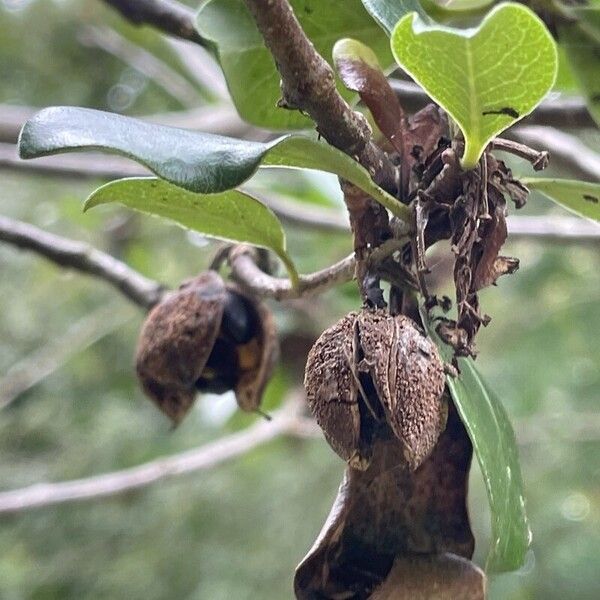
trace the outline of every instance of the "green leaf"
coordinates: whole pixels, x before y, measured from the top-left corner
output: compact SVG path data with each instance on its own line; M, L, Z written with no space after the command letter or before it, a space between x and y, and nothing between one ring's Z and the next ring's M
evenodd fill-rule
M94 191L85 202L84 211L102 204L117 203L144 213L169 219L182 226L212 237L228 241L248 243L273 250L283 261L293 283L297 285L298 275L293 263L286 251L285 234L279 221L272 211L257 200L245 193L234 190L213 194L203 194L193 193L156 178L125 178L106 184Z
M22 158L31 158L65 152L85 150L98 150L124 155L146 166L161 178L190 191L204 193L217 193L236 187L252 176L259 167L287 167L313 169L334 173L355 184L404 220L409 217L409 209L376 185L369 176L368 172L349 156L327 144L305 136L295 135L283 137L268 143L253 142L152 124L128 117L85 108L69 107L55 107L42 110L25 124L20 135L19 150Z
M491 546L486 563L486 569L493 572L501 572L515 570L522 566L531 541L531 532L526 514L518 450L513 429L502 403L484 382L474 366L473 360L461 358L458 362L461 374L458 378L448 377L447 381L451 394L471 439L484 479L490 505L492 524Z
M281 96L279 83L280 78L271 55L267 48L245 3L239 0L211 0L202 6L198 14L197 27L202 36L211 41L214 45L230 91L239 114L247 121L256 125L273 129L288 129L302 127L313 127L312 122L297 111L284 110L276 106ZM334 44L341 37L354 37L370 45L375 51L382 63L389 67L393 62L386 36L369 17L359 0L291 0L290 3L300 23L317 50L328 61ZM348 92L342 92L349 98Z
M492 572L502 572L514 570L522 566L531 541L531 532L526 514L521 471L515 434L507 414L501 402L483 380L476 368L472 359L458 358L459 377L447 376L447 383L452 397L471 440L483 476L491 511L491 544L486 563L486 569ZM439 348L444 359L448 361L452 358L452 349L442 342L428 323L428 332ZM427 323L426 313L422 310L423 321Z
M585 98L589 112L598 125L600 125L600 25L600 10L591 9L587 11L581 11L578 15L581 21L566 25L559 29L559 41L566 54L567 60L572 70L573 76ZM596 21L590 17L595 16Z
M415 14L404 16L392 33L392 49L397 61L456 122L465 136L465 149L462 159L463 168L474 168L490 139L534 110L554 84L557 70L557 52L553 39L543 23L531 10L520 4L506 3L493 8L477 28L462 30L427 24Z
M361 0L367 10L375 20L386 32L389 36L400 19L406 15L413 12L417 12L421 18L427 19L427 14L418 0Z
M600 184L586 182L575 180L555 179L537 178L524 178L520 181L532 190L536 190L542 193L557 204L578 215L600 222Z

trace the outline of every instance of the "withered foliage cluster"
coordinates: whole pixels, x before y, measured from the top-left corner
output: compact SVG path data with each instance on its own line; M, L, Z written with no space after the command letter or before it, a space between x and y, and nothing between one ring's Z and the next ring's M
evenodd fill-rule
M519 260L499 255L507 236L507 197L520 209L525 203L529 191L513 177L510 169L489 151L485 152L476 169L465 171L460 167L459 158L463 150L461 140L451 140L447 117L436 105L430 104L411 117L407 116L382 71L360 59L345 57L336 64L346 87L357 92L369 110L380 132L380 143L398 165L399 175L397 195L401 201L413 205L415 218L413 235L407 235L406 229L394 219L388 224L384 216L369 230L368 239L360 237L360 221L364 217L367 198L350 185L345 187L358 253L368 254L369 249L385 243L391 238L398 238L398 244L389 246L398 250L376 265L379 275L402 290L414 290L424 298L428 311L439 305L447 313L452 306L448 298L437 298L429 292L426 281L428 270L425 256L427 249L440 240L450 240L454 259L454 283L456 291L456 318L435 316L431 318L439 321L436 330L443 340L454 348L456 356L476 356L475 337L481 325L487 325L491 317L481 313L478 296L480 290L495 283L501 275L512 273L519 267ZM367 290L365 296L381 306L383 297L376 291ZM533 166L538 170L546 165L543 159Z

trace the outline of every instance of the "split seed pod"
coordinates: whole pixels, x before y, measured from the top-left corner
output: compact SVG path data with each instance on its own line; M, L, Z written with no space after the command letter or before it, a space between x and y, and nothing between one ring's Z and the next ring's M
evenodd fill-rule
M136 370L144 393L176 424L180 423L193 404L198 391L218 393L234 390L238 404L242 410L251 411L258 409L264 388L271 374L278 352L274 320L269 310L258 300L246 294L232 283L225 283L215 271L208 271L183 284L151 310L141 330L136 355Z
M445 427L447 410L443 395L445 384L443 364L434 343L422 334L411 319L402 315L392 316L382 310L366 310L349 314L323 333L310 351L306 367L305 382L309 406L332 448L353 467L365 469L368 465L371 445L375 436L395 435L402 443L406 462L413 471L427 458Z

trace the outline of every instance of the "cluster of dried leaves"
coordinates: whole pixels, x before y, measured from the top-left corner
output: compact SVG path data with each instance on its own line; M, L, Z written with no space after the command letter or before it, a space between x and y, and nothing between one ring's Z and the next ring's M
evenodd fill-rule
M518 209L526 203L528 190L515 179L508 167L489 152L485 153L476 169L467 172L461 169L459 159L462 149L460 141L452 143L446 116L436 105L430 105L408 118L382 71L371 61L346 56L337 59L338 72L347 87L357 92L369 110L381 134L380 144L390 155L399 167L398 195L401 201L413 204L415 219L412 236L394 222L369 228L369 239L361 239L358 224L364 213L359 210L350 210L358 252L363 254L394 237L401 243L389 246L397 252L384 258L378 266L378 274L400 289L418 291L425 300L427 310L439 305L447 313L452 306L448 298L438 299L428 291L426 275L428 271L425 255L428 248L443 238L451 241L454 258L454 283L456 291L456 318L438 317L437 333L455 349L456 356L476 356L475 337L481 325L488 325L490 317L480 312L478 293L481 289L494 284L500 276L514 272L519 266L518 259L501 256L500 251L507 237L506 214L506 197L510 197ZM351 207L358 207L356 190L346 186L346 197ZM380 293L366 289L365 297L378 306L382 305Z

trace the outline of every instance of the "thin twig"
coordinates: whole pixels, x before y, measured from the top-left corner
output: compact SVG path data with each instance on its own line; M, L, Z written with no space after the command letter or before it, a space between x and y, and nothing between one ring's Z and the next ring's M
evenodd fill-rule
M565 128L595 128L596 124L589 113L582 97L559 97L543 101L534 111L523 120L523 124L547 126ZM396 78L389 78L390 83L405 109L412 113L416 112L432 101L418 85L410 81L401 80Z
M524 144L503 138L495 138L490 143L491 150L500 150L510 153L530 162L534 170L539 171L544 169L548 166L549 158L549 154L547 150L538 151Z
M209 94L213 99L230 103L231 101L225 78L219 64L215 57L209 50L198 45L192 45L180 39L172 37L167 37L166 41L176 54L178 58L185 68L189 77L197 82L205 92Z
M600 181L600 154L595 152L576 137L554 128L538 126L521 126L506 133L516 140L529 146L535 146L549 150L551 163L563 166L575 175L589 181L594 182Z
M153 54L131 42L113 30L107 27L97 27L89 25L82 27L77 39L85 46L94 46L117 58L151 80L184 107L189 108L197 105L202 102L202 97L198 90L184 77L166 63L158 58Z
M86 315L71 325L63 335L50 341L47 345L41 347L9 369L5 376L0 381L0 409L4 409L25 392L40 382L67 362L73 355L78 354L99 340L108 335L127 322L132 315L116 311L114 306L103 306L93 312Z
M207 43L200 35L195 27L195 12L190 8L175 0L102 0L107 4L119 11L125 18L137 25L150 25L162 32L196 43L206 47Z
M356 261L353 254L323 270L307 275L300 276L299 287L293 288L289 279L273 277L263 272L255 263L255 250L249 246L241 245L236 247L229 253L229 262L233 277L244 287L257 296L279 300L287 300L317 293L334 286L352 280L354 276Z
M244 122L236 112L234 107L228 103L221 103L183 111L175 111L152 114L140 117L147 121L171 126L198 130L209 133L239 137L255 140L266 140L273 136L269 132L250 125ZM16 143L20 130L25 122L41 109L35 107L0 104L0 142Z
M75 154L66 154L58 156L51 156L41 157L35 161L27 161L19 158L16 146L12 144L0 143L0 168L6 168L12 170L42 175L110 180L114 179L151 174L148 170L138 164L116 156L108 156L97 153Z
M522 239L540 241L579 243L600 242L600 224L584 219L576 217L566 217L553 215L535 216L516 216L512 215L507 218L509 240Z
M124 177L150 175L145 168L124 158L87 153L78 155L72 154L39 158L35 161L23 161L17 157L15 147L8 144L0 144L0 166L38 174L97 179L116 179ZM508 221L510 234L514 237L529 237L542 240L554 240L576 242L586 242L600 239L600 227L588 221L574 217L562 217L549 215L536 217L509 216ZM350 231L347 217L342 211L304 204L279 195L273 192L266 193L262 190L248 186L243 188L270 208L283 220L296 226L343 233Z
M96 476L76 480L57 483L39 483L20 489L0 493L0 513L15 513L28 509L60 504L68 502L104 498L146 487L155 483L169 478L212 468L242 455L280 436L309 437L319 436L320 432L312 421L299 415L297 403L295 402L284 407L268 421L262 419L248 428L186 452L159 459L131 468Z
M100 499L144 488L163 480L203 470L208 470L247 453L279 437L288 436L306 439L322 439L322 432L313 420L300 414L300 402L288 402L270 421L260 420L246 429L188 451L159 459L131 468L76 480L54 483L40 483L19 489L0 492L0 514L20 513L29 509L51 506L70 502ZM576 414L549 416L538 416L514 422L519 446L543 446L547 443L574 443L597 442L600 437L600 424L596 415ZM569 427L565 430L564 422L569 422Z
M2 216L0 216L0 242L8 243L22 249L34 251L62 267L71 268L94 276L109 282L136 304L148 309L157 303L164 293L164 287L158 283L145 277L125 264L85 243L71 240L49 233L34 226Z

